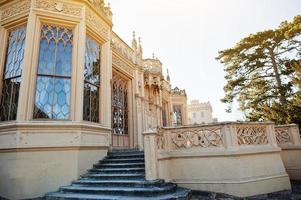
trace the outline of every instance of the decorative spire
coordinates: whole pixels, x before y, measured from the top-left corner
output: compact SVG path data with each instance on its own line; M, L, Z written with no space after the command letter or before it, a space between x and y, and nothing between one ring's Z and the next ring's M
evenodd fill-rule
M135 50L137 50L137 43L135 33L135 31L133 31L133 35L132 44L132 48Z
M141 37L138 38L139 43L138 47L137 51L138 49L139 55L140 53L142 57L143 52L143 49L141 43Z
M170 82L170 78L169 71L167 68L167 77L166 78L168 82Z

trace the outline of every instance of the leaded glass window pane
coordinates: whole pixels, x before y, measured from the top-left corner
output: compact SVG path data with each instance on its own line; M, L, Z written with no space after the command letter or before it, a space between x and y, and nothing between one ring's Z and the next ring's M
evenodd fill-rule
M26 32L26 26L22 26L9 32L7 49L6 54L6 58L5 67L3 75L2 88L2 93L0 107L0 120L3 121L12 120L16 120L18 104L19 91L21 82L21 77L23 65L24 55L24 51Z
M36 92L34 114L34 118L64 119L69 119L70 113L70 104L72 60L73 34L71 29L49 25L43 25L41 31L39 55L37 80L36 87Z
M85 64L84 71L84 96L83 119L87 121L98 122L99 122L99 99L100 77L100 46L96 41L89 37L87 37L86 42Z

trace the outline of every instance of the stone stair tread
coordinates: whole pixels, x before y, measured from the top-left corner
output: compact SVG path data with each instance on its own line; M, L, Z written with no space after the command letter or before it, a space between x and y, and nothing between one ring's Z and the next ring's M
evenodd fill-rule
M102 192L102 191L106 192L110 191L115 192L158 192L173 189L175 186L175 184L170 183L162 186L154 186L149 188L145 187L133 187L135 188L121 186L117 187L110 186L102 187L88 186L76 184L72 184L71 186L65 186L61 187L62 190L81 191L85 191Z
M144 158L144 153L130 153L126 154L109 154L108 157L115 157L115 158L128 156L128 157L143 156Z
M107 174L93 173L89 173L84 175L85 176L89 176L104 177L111 177L111 176L113 177L118 176L122 177L135 176L133 177L138 176L145 176L145 173L138 173L128 174L130 173L126 174Z
M81 179L77 181L74 182L77 183L128 183L145 184L149 184L162 183L163 181L164 180L158 179L153 181L141 180L101 180L85 179Z
M103 161L114 161L112 162L117 161L144 161L144 158L114 158L108 157L110 158L105 158L105 159L100 161L100 162Z
M167 194L159 195L151 197L135 196L108 195L90 194L71 193L67 193L57 192L47 194L47 197L61 198L68 199L84 199L89 200L87 199L100 200L160 200L165 200L183 198L187 197L189 194L190 190L185 189L181 188L178 188L175 192L171 194Z
M133 166L140 165L144 165L146 164L140 162L138 163L101 163L95 165L97 166Z
M145 168L143 167L138 167L134 168L108 168L98 169L94 169L92 170L99 171L101 172L102 171L128 171L141 170L145 170Z

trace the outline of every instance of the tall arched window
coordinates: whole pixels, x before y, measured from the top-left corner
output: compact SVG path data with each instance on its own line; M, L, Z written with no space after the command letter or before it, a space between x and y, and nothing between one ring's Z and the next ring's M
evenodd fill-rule
M89 37L87 37L86 42L85 64L84 73L84 94L83 115L83 119L87 121L95 122L99 122L99 100L100 78L100 46L96 41Z
M12 120L16 120L18 104L19 91L21 83L21 77L23 65L24 55L24 51L26 31L26 27L22 26L15 29L9 32L7 49L6 54L5 69L4 67L2 86L2 91L0 107L0 120L3 121Z
M34 118L63 119L69 119L70 113L70 98L72 55L72 49L73 35L72 30L64 27L60 27L52 25L43 25L41 31L39 54L37 79L36 86L36 92L34 112Z

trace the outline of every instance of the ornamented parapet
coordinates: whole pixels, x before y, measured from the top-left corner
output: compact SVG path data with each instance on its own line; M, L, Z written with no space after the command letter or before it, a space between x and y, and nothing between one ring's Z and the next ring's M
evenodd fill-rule
M224 123L216 123L210 124L198 125L175 127L167 127L161 128L159 132L155 136L157 150L172 151L178 151L188 149L197 149L201 150L205 148L244 148L244 146L253 145L270 145L277 146L273 125L272 123L252 123L246 122L242 123L238 122L226 122Z
M268 142L266 126L258 125L239 125L236 127L238 142L239 145L259 145L268 144Z
M181 90L177 87L176 87L170 91L173 93L171 94L176 95L181 95L186 96L186 91L185 90Z
M289 133L289 127L280 127L276 128L275 126L275 133L278 145L279 144L283 144L292 143L290 134Z
M275 126L275 133L277 141L277 143L280 147L289 146L294 146L301 145L300 133L299 130L298 125L294 124L289 124L291 125L283 125Z
M204 128L193 130L195 129L180 131L174 133L173 132L171 137L173 144L174 144L176 149L186 148L199 147L207 148L208 147L219 147L223 146L224 142L223 140L223 136L221 132L221 127L215 127L211 128Z
M136 63L135 58L135 54L134 50L130 47L122 40L117 36L118 35L114 33L113 32L111 41L111 45L113 49L113 50L122 56L130 61L135 64Z

